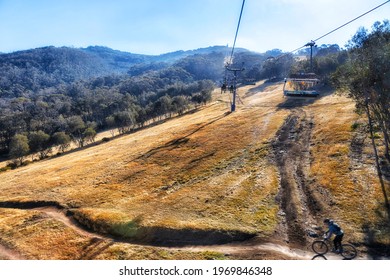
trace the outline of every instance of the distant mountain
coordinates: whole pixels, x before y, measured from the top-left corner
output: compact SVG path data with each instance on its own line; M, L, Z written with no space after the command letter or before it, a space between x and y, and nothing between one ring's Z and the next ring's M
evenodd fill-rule
M81 80L87 80L104 76L121 75L137 76L152 71L158 71L170 67L180 67L192 75L194 79L208 79L215 80L220 79L224 70L224 58L230 54L231 49L226 46L214 46L184 51L182 50L159 55L148 55L125 52L101 46L92 46L85 48L57 47L49 46L35 49L0 54L0 96L25 96L43 89L71 83ZM235 56L238 57L249 54L258 57L262 55L243 49L236 49ZM247 67L259 59L245 59Z
M154 61L171 62L175 62L183 58L194 55L199 54L222 53L226 55L228 54L231 49L225 46L212 46L204 48L199 48L194 50L190 50L184 51L183 50L162 54L153 58ZM238 51L242 51L245 49L241 49Z
M0 68L6 66L26 69L31 68L51 74L55 73L69 77L63 77L66 81L73 80L77 77L81 79L97 76L112 74L126 73L132 66L140 64L162 63L172 64L186 57L197 54L209 54L215 52L226 54L231 50L225 46L215 46L185 51L182 50L159 55L148 55L125 52L101 46L92 46L85 48L57 47L50 46L10 53L0 53ZM238 49L238 52L246 50Z
M93 54L106 61L110 65L116 68L122 69L137 64L152 63L161 62L171 64L176 62L183 58L194 55L208 54L213 53L222 53L225 55L230 55L231 48L224 46L212 46L204 48L200 48L186 51L180 50L159 55L151 55L137 54L115 50L107 47L97 46L91 46L80 50L86 51L88 53ZM248 52L248 50L240 48L236 48L236 52Z
M109 69L113 72L117 72L124 73L128 71L130 67L137 64L148 63L153 61L152 56L140 54L135 54L112 49L107 47L97 46L90 46L90 47L79 49L79 50L95 57L96 60L100 61Z
M66 82L70 82L79 79L84 79L95 76L112 72L112 70L106 62L95 55L76 48L61 47L59 48L50 46L41 48L27 50L4 54L0 54L0 72L5 71L14 71L17 73L23 71L27 74L39 75L44 73L52 79L58 80L62 80Z

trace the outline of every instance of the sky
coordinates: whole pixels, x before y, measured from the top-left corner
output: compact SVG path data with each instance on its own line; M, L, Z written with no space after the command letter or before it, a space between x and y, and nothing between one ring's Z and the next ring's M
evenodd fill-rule
M33 0L0 0L0 51L5 53L47 46L62 46L73 47L104 46L118 50L135 53L156 55L179 50L189 50L218 45L233 45L236 30L243 0ZM244 48L260 53L273 49L280 49L284 51L292 51L346 23L360 15L385 2L385 0L246 0L236 44L236 47ZM370 30L374 22L390 19L390 1L383 6L348 25L316 42L318 45L327 44L338 44L343 48L361 26Z

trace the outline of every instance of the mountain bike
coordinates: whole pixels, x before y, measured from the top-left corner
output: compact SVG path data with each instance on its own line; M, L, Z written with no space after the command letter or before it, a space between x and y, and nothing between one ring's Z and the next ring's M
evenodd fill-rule
M332 247L332 246L329 239L324 239L320 240L315 240L312 244L312 249L317 255L312 259L319 257L326 259L324 256L328 252L330 247ZM349 260L354 259L357 255L357 250L352 244L348 243L343 243L342 242L341 247L340 255L344 257L344 259Z

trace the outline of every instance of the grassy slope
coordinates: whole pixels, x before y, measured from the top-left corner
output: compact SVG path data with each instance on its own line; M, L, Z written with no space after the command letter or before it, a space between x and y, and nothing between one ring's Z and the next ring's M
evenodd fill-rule
M260 86L253 88L247 87L239 91L244 104L239 104L237 111L230 115L227 95L216 94L216 101L197 112L167 121L160 125L125 136L100 145L0 174L0 201L56 201L72 210L80 221L94 229L131 237L158 228L178 230L183 229L193 229L215 231L227 230L271 236L277 224L279 207L275 199L278 189L278 173L272 162L270 142L288 114L290 109L277 107L285 101L281 94L281 85ZM316 186L324 190L325 211L348 223L347 230L356 232L352 238L362 241L364 237L362 227L364 223L374 225L381 222L375 212L383 201L370 157L365 158L358 169L351 171L349 145L353 134L351 126L357 119L351 102L342 97L328 96L304 107L314 118L315 128L313 136L311 172ZM0 242L18 250L29 258L48 259L106 258L159 259L190 259L219 258L211 253L170 252L163 249L125 244L94 243L93 239L81 235L57 221L40 215L37 211L0 209ZM367 203L361 204L363 189Z
M361 126L366 122L353 114L354 104L341 97L332 97L332 103L328 103L325 98L313 106L313 111L316 115L316 127L314 134L312 153L313 160L311 170L316 179L315 185L327 192L323 199L327 201L329 216L339 220L344 226L348 240L360 242L367 241L381 242L390 245L390 234L388 224L390 218L384 206L385 199L377 175L371 142L367 134L363 133L361 127L357 129L352 128L355 123ZM351 145L353 139L362 138L361 152L356 153ZM390 191L390 182L387 181L385 187L388 195Z

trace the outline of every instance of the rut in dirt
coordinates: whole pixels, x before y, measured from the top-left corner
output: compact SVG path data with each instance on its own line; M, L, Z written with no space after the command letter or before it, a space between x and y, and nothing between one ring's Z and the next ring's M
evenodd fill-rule
M290 244L294 245L303 246L308 244L307 238L309 233L314 230L317 223L316 214L322 210L313 195L310 186L309 172L310 160L310 144L311 136L314 125L313 118L307 116L307 113L301 109L294 109L291 114L287 117L284 123L277 133L276 138L272 143L276 165L278 167L280 179L280 189L277 198L281 206L280 216L282 217L282 221L281 230L284 231L285 237Z

